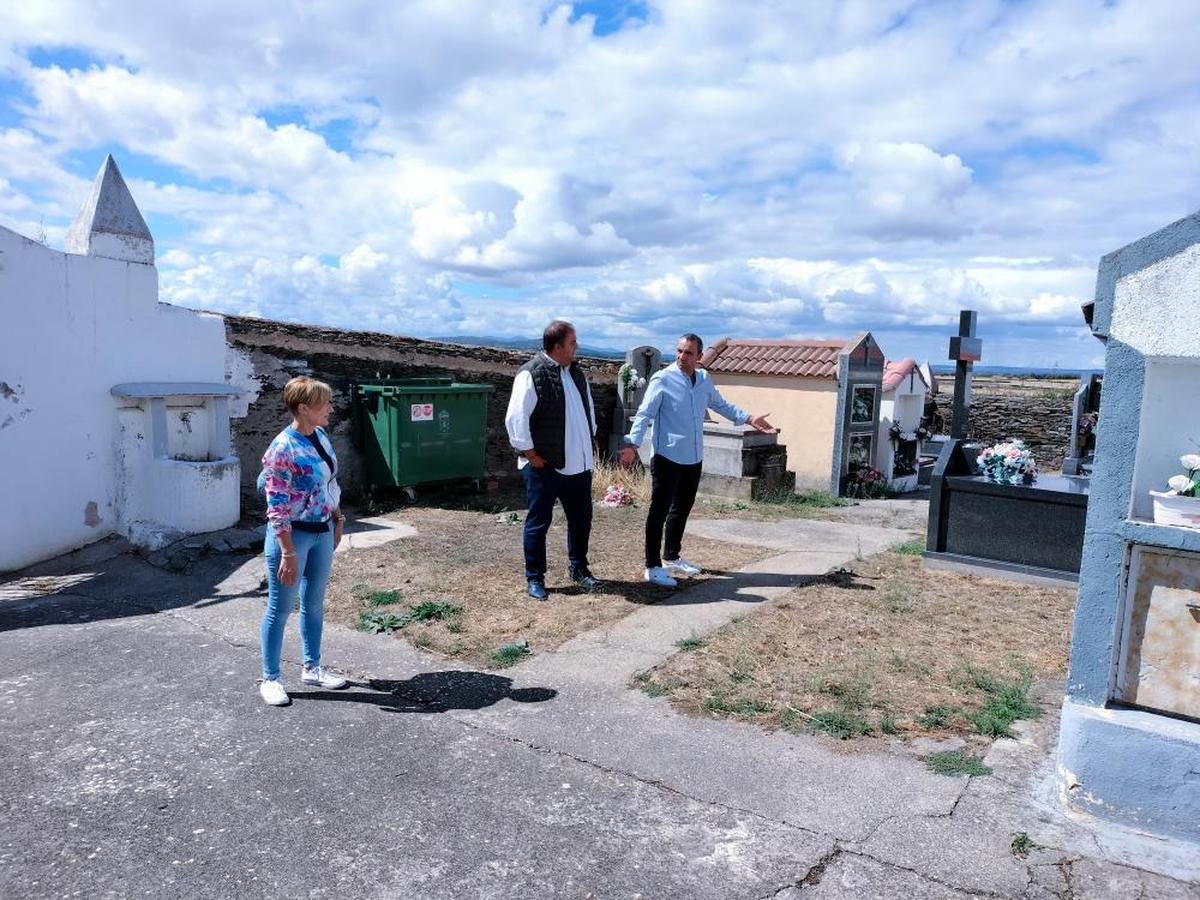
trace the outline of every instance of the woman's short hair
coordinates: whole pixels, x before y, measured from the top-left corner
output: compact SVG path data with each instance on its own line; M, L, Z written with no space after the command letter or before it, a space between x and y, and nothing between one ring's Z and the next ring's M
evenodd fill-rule
M283 395L284 403L292 414L296 414L300 405L319 406L332 398L332 388L324 382L305 376L297 376L288 381L284 388Z
M562 320L555 320L545 327L543 334L543 348L547 353L566 340L569 335L575 331L574 326L569 322Z

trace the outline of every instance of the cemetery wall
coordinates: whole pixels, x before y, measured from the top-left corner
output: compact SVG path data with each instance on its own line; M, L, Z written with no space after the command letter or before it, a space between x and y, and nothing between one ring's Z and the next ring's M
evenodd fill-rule
M984 375L974 377L971 412L972 438L989 443L1015 437L1024 440L1032 449L1040 471L1047 472L1059 471L1070 447L1072 400L1079 381L1073 378L1042 379ZM943 424L934 423L934 431L947 434L952 416L953 376L936 376L939 392L934 400Z
M4 496L4 524L0 528L0 572L16 569L124 530L122 505L129 485L146 474L130 467L118 434L118 403L109 390L125 382L166 381L220 382L226 349L221 319L157 302L158 280L154 265L55 251L0 226L0 459L0 496ZM135 418L125 420L142 432Z
M235 451L242 461L243 512L262 508L262 500L255 488L261 456L268 443L290 419L282 403L282 387L292 377L303 374L328 382L334 390L334 410L329 424L341 470L339 481L350 500L364 487L361 461L350 440L350 385L383 377L451 377L460 382L493 385L495 389L488 402L486 472L489 479L516 479L517 469L503 420L516 371L534 354L530 351L468 346L370 332L346 330L227 315L225 325L228 348L226 377L247 393L231 405L232 434ZM579 357L590 384L596 410L598 447L607 447L616 395L617 361Z

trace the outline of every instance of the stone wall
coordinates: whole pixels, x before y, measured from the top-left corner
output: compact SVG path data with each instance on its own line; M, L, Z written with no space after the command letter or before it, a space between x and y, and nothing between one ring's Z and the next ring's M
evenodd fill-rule
M328 382L334 390L334 411L329 424L341 468L339 480L349 500L363 489L361 460L350 442L350 390L353 383L388 378L449 376L462 383L493 384L495 389L488 402L486 473L490 479L516 478L515 456L509 445L503 420L516 370L530 358L531 352L451 344L370 332L352 331L228 315L224 320L229 351L227 378L248 392L231 411L234 449L242 461L243 511L259 510L263 503L255 488L259 460L268 443L290 419L282 403L282 387L292 376L304 374ZM591 386L596 411L598 447L607 448L616 394L617 361L580 357L581 364Z
M1079 380L1071 378L1021 378L978 376L973 381L971 416L971 437L989 443L1012 438L1024 440L1031 448L1040 471L1047 472L1059 471L1070 446L1071 411L1074 392ZM939 392L935 399L937 412L942 421L934 423L934 431L947 434L952 416L953 376L939 376L937 380Z

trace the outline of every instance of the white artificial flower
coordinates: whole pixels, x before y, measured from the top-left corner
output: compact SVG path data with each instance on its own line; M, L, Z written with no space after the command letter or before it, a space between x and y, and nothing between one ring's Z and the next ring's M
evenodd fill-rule
M1174 475L1168 481L1168 486L1177 493L1182 493L1185 491L1190 490L1193 485L1192 481L1187 476L1181 475Z
M1200 468L1200 454L1188 454L1180 457L1180 462L1183 468L1187 469L1189 471L1194 471Z

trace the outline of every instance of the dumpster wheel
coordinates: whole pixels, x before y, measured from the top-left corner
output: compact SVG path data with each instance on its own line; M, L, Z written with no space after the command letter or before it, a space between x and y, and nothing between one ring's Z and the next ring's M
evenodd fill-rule
M402 486L402 490L411 503L416 501L416 492L414 486Z

